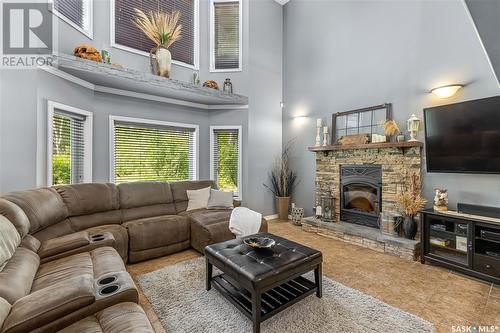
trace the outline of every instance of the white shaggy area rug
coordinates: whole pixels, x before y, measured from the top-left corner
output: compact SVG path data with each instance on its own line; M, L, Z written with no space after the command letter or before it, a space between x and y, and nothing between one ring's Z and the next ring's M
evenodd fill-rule
M313 294L260 324L262 333L281 332L291 333L370 332L405 332L412 333L435 332L432 324L418 317L388 305L372 297L327 278L323 276L323 296L320 300ZM241 313L214 288L209 291L205 290L205 258L197 258L139 276L139 283L167 333L199 332L208 333L237 333L252 332L252 322ZM214 266L214 275L220 273Z

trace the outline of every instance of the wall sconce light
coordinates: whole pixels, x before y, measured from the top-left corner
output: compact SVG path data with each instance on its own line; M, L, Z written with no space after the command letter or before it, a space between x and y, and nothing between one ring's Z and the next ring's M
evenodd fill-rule
M452 85L448 85L434 88L430 90L430 92L440 98L448 98L456 94L456 93L459 89L463 87L463 85L459 84L450 84Z

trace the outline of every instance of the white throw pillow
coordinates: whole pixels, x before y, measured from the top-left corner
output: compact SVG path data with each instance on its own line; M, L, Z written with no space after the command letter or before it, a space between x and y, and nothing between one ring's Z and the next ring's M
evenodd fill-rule
M233 209L233 192L226 192L221 190L217 190L211 189L210 193L210 197L207 205L207 209Z
M207 208L211 187L206 187L208 188L204 188L197 190L187 190L187 196L189 200L187 209L185 210L188 211L194 210L196 209Z
M3 268L9 259L10 260L17 248L21 242L21 238L18 232L14 226L6 217L0 216L0 272Z

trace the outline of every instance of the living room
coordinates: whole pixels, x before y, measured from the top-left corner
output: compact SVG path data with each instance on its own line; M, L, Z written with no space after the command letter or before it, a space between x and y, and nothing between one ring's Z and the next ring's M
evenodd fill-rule
M2 0L2 62L0 76L0 332L500 332L500 238L499 91L500 55L498 51L500 2L475 0L350 1L346 0L45 0L26 2Z

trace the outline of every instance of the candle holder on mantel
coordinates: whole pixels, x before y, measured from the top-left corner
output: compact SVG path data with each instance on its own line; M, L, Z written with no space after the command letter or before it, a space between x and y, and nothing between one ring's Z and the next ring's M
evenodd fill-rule
M328 126L324 126L323 129L323 146L327 146L328 144Z
M322 215L322 221L327 222L334 222L335 220L335 199L331 194L331 192L327 192L327 195L321 197Z
M316 127L317 133L316 132L316 137L315 146L319 147L321 144L321 138L320 134L322 127L322 119L320 118L317 119Z

